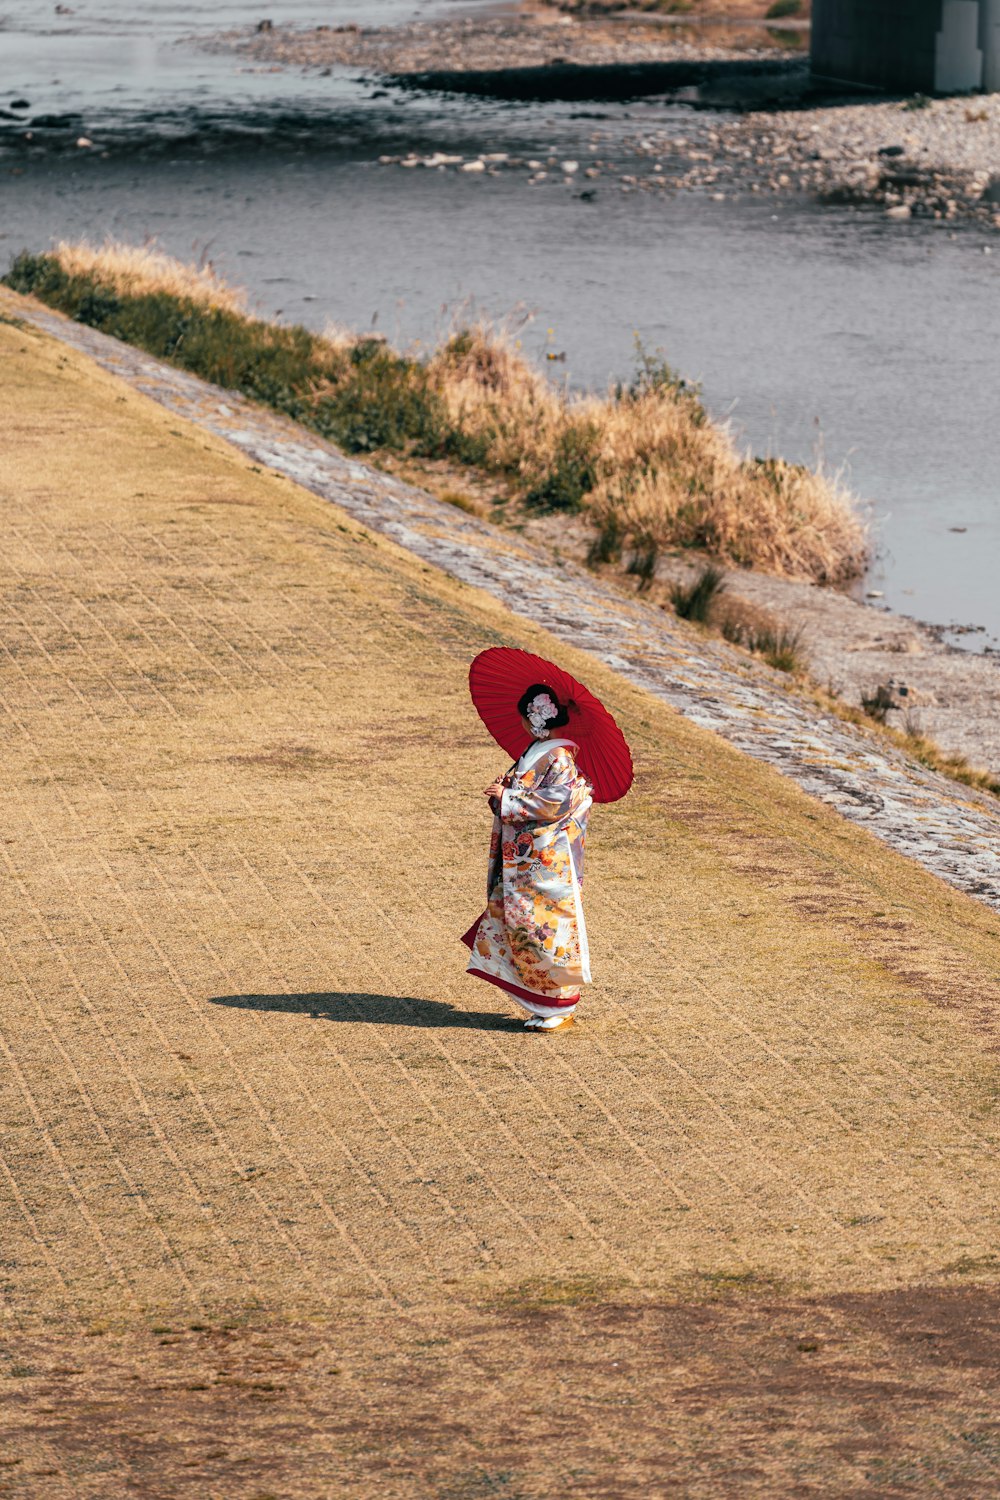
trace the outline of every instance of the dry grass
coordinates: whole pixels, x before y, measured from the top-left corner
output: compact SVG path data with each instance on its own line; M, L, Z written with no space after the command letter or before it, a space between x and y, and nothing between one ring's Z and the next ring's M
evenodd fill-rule
M617 546L629 545L650 572L663 548L699 548L730 563L818 583L838 583L862 571L868 550L865 529L848 494L836 477L777 459L759 459L739 453L728 430L708 418L697 391L641 349L635 381L602 395L577 395L553 385L521 356L501 330L482 325L458 331L425 361L396 355L373 337L331 328L322 339L307 335L290 350L282 349L281 399L298 377L302 388L289 410L346 445L372 452L395 446L423 456L445 456L499 480L508 496L538 510L584 511L600 537L613 532ZM240 315L241 328L213 329L212 379L227 367L218 345L259 328L262 348L271 358L272 327L246 317L241 294L230 291L210 268L194 270L151 248L63 246L54 259L66 274L85 277L119 296L175 298ZM192 334L184 334L183 358L194 359ZM242 387L260 398L251 370ZM158 338L165 318L162 307L154 309ZM85 316L95 317L92 298Z
M847 493L836 479L781 460L753 460L739 454L728 431L708 419L696 392L658 361L640 355L640 369L632 385L604 396L574 396L555 387L524 361L495 329L482 326L457 336L435 357L430 367L457 427L483 446L486 463L501 471L513 471L539 491L542 476L563 474L567 494L582 477L587 483L583 501L599 532L611 525L638 549L654 553L668 547L696 547L740 565L818 582L835 582L858 574L866 561L866 534ZM550 485L558 502L558 479Z
M697 547L740 566L755 567L777 575L823 583L837 583L861 573L868 555L864 529L839 483L825 475L779 460L746 460L737 455L727 432L713 425L692 428L661 408L663 403L639 401L633 411L624 413L618 453L627 452L632 436L628 417L634 418L639 431L655 429L657 441L646 444L647 457L617 471L594 501L599 521L612 514L621 519L630 535L661 550L671 547Z
M113 285L121 294L133 296L152 291L162 292L205 308L215 307L239 314L246 314L247 302L245 291L232 286L216 273L210 262L196 266L182 262L150 243L140 246L109 240L97 248L85 241L60 241L53 254L69 275L93 277L103 283Z
M959 753L945 750L922 731L914 721L907 721L901 729L886 723L884 717L848 703L811 681L803 687L809 699L844 721L860 726L887 739L923 765L967 786L1000 797L1000 780L994 772L975 766Z
M959 753L946 751L917 727L911 726L898 731L890 726L889 732L906 752L925 765L971 787L1000 796L1000 780L995 773L975 766Z

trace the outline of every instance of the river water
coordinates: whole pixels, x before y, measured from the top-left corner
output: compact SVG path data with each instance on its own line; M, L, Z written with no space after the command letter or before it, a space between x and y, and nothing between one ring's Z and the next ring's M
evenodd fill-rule
M262 312L310 324L375 325L404 342L433 340L463 304L500 317L521 308L535 315L520 335L528 351L566 354L555 368L576 386L600 386L631 373L636 335L703 387L708 405L754 450L812 462L820 455L870 506L878 557L861 591L906 614L950 628L948 638L967 649L1000 648L1000 501L995 454L1000 383L1000 247L979 231L890 222L869 212L739 198L625 196L601 181L592 202L557 181L530 188L523 173L490 176L378 166L378 157L411 149L583 156L593 124L578 108L389 95L342 71L326 77L256 69L179 41L186 35L254 22L258 14L233 0L216 4L77 0L68 16L34 0L0 0L0 108L19 116L0 137L0 261L63 237L155 239L182 258L204 255L249 291ZM260 13L279 23L387 22L474 10L474 4L407 0L261 0ZM637 122L691 128L683 108L600 106L605 142L634 136ZM33 118L77 112L63 131L37 131L30 150L14 140ZM76 148L78 132L95 146Z

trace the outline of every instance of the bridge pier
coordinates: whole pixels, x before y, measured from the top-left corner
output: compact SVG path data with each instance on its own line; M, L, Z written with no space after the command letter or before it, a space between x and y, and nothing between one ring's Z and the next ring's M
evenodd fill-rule
M976 90L1000 91L1000 0L812 0L812 70L817 76L897 93L958 93Z

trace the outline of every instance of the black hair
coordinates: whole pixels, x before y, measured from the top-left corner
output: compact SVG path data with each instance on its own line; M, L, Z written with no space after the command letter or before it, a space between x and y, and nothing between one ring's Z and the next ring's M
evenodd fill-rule
M569 708L561 703L556 692L550 687L543 683L536 683L528 688L519 699L517 705L518 711L522 718L526 718L528 706L538 694L547 694L555 704L559 711L556 717L546 721L546 728L558 728L566 726L569 722Z

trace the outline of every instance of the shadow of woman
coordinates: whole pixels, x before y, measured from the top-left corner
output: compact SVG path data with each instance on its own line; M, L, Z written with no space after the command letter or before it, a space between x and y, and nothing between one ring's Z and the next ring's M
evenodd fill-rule
M316 992L293 994L240 994L209 997L209 1003L234 1008L303 1014L322 1020L429 1028L465 1028L495 1031L520 1031L523 1025L517 1018L502 1014L462 1011L445 1002L416 998L356 992Z

